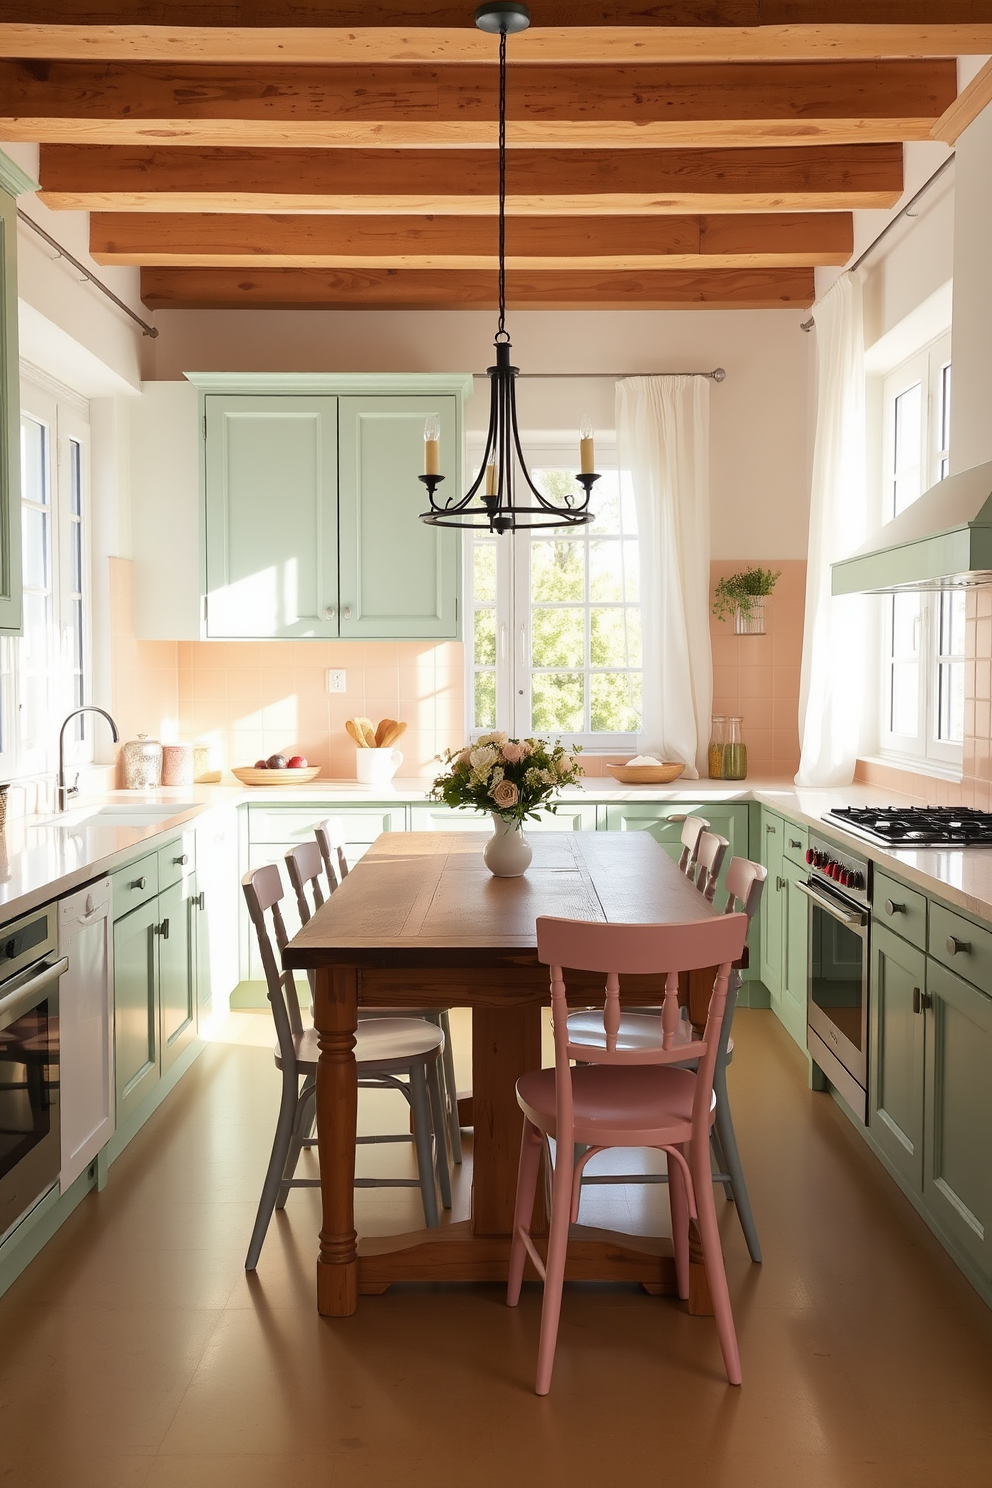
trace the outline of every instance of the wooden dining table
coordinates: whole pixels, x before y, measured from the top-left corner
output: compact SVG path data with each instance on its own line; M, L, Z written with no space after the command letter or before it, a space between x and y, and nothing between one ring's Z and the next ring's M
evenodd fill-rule
M324 1316L348 1316L357 1309L359 1293L380 1293L399 1281L504 1281L507 1275L522 1117L514 1093L518 1076L541 1066L541 1009L550 1003L548 969L537 961L536 920L541 914L609 923L671 923L704 919L717 913L646 832L534 833L534 860L524 877L493 878L482 861L485 833L384 833L284 950L285 967L315 970L314 1017L320 1051L315 1091L322 1211L317 1274L317 1310ZM357 1238L354 1219L355 1142L357 1131L357 1071L353 1047L360 1009L387 1007L472 1008L472 1219L401 1235ZM569 1246L567 1279L639 1282L652 1293L676 1291L671 1238L635 1236L576 1225ZM659 1004L665 974L623 979L624 1003ZM566 973L570 1001L582 1006L603 1000L603 977ZM543 1193L539 1189L533 1228L535 1239L547 1229ZM704 1282L694 1290L701 1301L689 1310L706 1311Z

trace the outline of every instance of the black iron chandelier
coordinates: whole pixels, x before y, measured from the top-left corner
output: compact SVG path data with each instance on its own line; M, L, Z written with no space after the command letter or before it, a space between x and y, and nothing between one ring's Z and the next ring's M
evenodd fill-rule
M425 427L425 473L419 477L427 489L431 509L420 514L421 521L436 526L484 529L500 534L520 528L577 527L594 520L588 503L598 475L593 471L594 449L591 428L583 427L580 439L580 472L575 478L585 493L566 494L561 501L549 500L535 484L526 467L518 429L514 386L519 369L510 362L511 343L505 325L506 69L506 34L525 30L530 23L529 9L515 0L494 0L477 8L474 21L480 29L499 35L499 318L495 341L496 365L486 369L491 385L490 414L486 446L480 470L473 484L461 498L436 496L444 476L439 473L439 430L436 420L429 419ZM524 481L523 503L516 500L516 474Z

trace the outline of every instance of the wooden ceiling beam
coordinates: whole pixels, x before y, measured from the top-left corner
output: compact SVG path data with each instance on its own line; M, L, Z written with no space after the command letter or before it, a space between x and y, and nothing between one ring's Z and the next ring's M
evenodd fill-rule
M492 38L467 25L440 27L385 26L327 27L68 25L0 22L0 57L75 60L269 64L341 64L356 66L385 63L442 65L452 63L495 65L497 58ZM818 61L871 60L982 55L992 52L992 5L989 20L964 23L820 24L740 26L711 25L677 26L575 24L567 26L535 26L511 40L511 65L578 63L616 65L632 63Z
M151 266L479 269L497 267L497 233L495 217L371 217L263 215L93 214L90 220L90 254L98 263ZM800 214L509 219L505 239L509 268L583 269L726 268L844 265L853 251L853 217L847 213Z
M347 213L493 215L497 201L498 163L494 151L460 151L455 159L443 151L392 150L204 149L193 147L137 147L45 145L40 156L41 198L51 208L122 212L340 212ZM619 215L633 213L731 212L881 209L893 207L903 190L903 152L900 144L758 148L754 149L601 151L514 150L508 180L509 215Z
M141 297L148 309L390 309L439 310L494 309L496 305L496 276L484 271L267 269L161 268L141 269ZM814 271L810 268L783 269L612 271L508 271L507 296L511 309L660 309L699 308L725 309L808 308L814 299Z
M12 60L0 62L0 139L50 142L130 144L167 141L217 145L492 146L496 136L493 70L477 66L417 67L237 67ZM509 138L512 146L608 148L866 142L929 138L932 127L957 96L954 60L917 61L549 68L535 65L511 74L508 90Z

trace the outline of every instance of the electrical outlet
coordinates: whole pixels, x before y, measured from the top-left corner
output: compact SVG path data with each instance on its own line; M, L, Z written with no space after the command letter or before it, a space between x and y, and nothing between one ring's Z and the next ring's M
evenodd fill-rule
M328 669L326 673L326 688L329 693L345 693L347 689L346 673L344 670L332 669Z

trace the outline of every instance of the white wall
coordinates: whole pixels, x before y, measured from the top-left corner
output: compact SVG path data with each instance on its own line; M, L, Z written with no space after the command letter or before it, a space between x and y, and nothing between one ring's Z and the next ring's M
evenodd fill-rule
M992 106L986 108L957 141L955 212L954 291L952 334L953 376L950 450L953 473L992 460L992 377L990 373L990 350L992 343L992 121Z
M587 409L599 429L614 427L613 374L727 369L727 381L711 387L712 433L711 478L714 558L768 559L805 557L808 525L808 447L807 388L811 344L798 328L803 314L793 311L565 312L510 311L515 362L523 372L608 374L592 379L520 380L517 407L523 429L574 429ZM487 312L392 312L172 311L156 316L162 334L154 347L154 378L176 382L186 371L484 371L493 359L494 314ZM484 379L468 408L468 428L484 427L489 412Z

